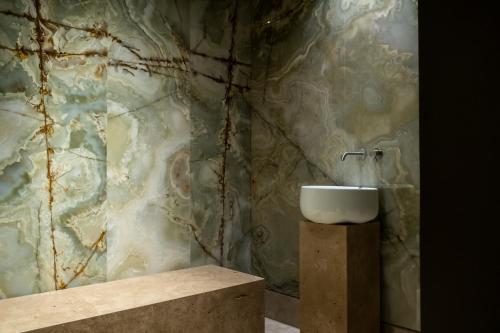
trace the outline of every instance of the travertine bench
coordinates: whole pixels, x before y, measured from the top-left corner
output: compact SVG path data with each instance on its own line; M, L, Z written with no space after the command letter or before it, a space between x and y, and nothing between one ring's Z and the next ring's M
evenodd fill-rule
M221 333L225 332L256 333L264 332L264 282L261 278L215 266L198 267L74 288L1 300L0 305L0 332L56 332L107 332L186 332Z

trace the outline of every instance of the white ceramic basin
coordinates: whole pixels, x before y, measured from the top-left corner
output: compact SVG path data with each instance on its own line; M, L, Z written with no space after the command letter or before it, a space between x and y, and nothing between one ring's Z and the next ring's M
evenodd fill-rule
M371 187L326 186L320 186L312 185L310 186L302 186L300 196L300 208L304 217L312 222L330 224L349 222L354 223L362 223L371 221L378 215L378 189Z

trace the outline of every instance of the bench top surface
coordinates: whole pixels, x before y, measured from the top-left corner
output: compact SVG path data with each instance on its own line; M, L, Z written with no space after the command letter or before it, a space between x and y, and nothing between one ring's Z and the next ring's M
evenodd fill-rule
M113 281L66 289L0 300L0 332L16 332L51 326L125 310L209 292L264 280L262 278L216 266L211 265Z

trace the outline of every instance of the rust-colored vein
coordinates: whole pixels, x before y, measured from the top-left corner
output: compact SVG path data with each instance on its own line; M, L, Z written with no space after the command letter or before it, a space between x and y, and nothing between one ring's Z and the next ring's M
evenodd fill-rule
M93 258L97 251L100 245L104 240L105 234L106 236L106 231L102 231L99 236L97 240L92 244L91 248L91 252L87 258L79 263L74 270L74 273L72 277L66 282L61 281L58 289L64 289L68 287L74 280L84 272L90 261Z
M134 62L115 59L110 59L108 65L115 67L119 67L134 75L132 71L139 71L146 72L151 75L158 75L170 78L177 78L176 76L160 71L163 69L184 72L186 73L191 72L195 75L199 75L221 84L227 85L230 83L221 77L217 77L194 70L189 70L186 64L189 60L187 56L165 58L150 56L143 56L138 49L130 45L118 37L108 32L104 26L95 25L91 27L85 27L77 26L55 21L44 17L33 17L28 14L24 13L19 14L7 11L9 14L5 12L0 12L5 14L28 19L36 24L37 20L42 23L51 26L77 30L85 32L96 38L109 38L115 43L126 49L134 55L140 62ZM236 59L232 53L229 58L213 56L192 49L190 53L198 56L212 59L227 64L228 68L232 68L236 65L247 66L251 65ZM44 50L45 55L51 57L78 56L99 56L103 57L107 56L107 50L92 51L88 51L81 53L72 53L53 50ZM18 46L14 48L0 46L0 49L5 49L16 53L22 60L30 54L36 53L37 51ZM230 86L237 88L241 93L249 90L248 85L240 85L231 81ZM178 46L181 44L178 42L179 37L174 34L174 39ZM188 52L185 48L179 47L186 55Z
M130 70L146 72L150 75L154 74L171 78L177 78L177 76L164 72L159 71L161 70L151 69L156 67L155 66L145 65L138 63L130 62L119 60L115 60L111 59L108 63L108 65L117 68L121 68L126 71L133 75L135 74Z
M119 64L124 64L132 66L147 66L150 68L164 69L169 70L173 70L183 72L189 72L189 70L184 68L180 66L168 64L152 64L145 62L141 61L137 62L111 58L109 61L111 66L112 65Z
M237 88L240 92L244 92L250 90L249 86L245 86L232 82L232 79L231 82L230 82L226 80L221 77L216 77L200 72L195 70L191 70L194 75L199 75L209 79L215 82L231 86Z
M220 57L209 55L205 53L194 50L191 50L190 52L195 55L205 58L212 59L220 62L229 64L231 61L233 64L234 65L239 65L248 67L252 66L250 64L239 61L235 59Z
M32 22L35 22L35 17L27 13L16 13L9 10L0 10L0 14L11 16L19 18L23 18L28 20Z
M106 57L108 53L106 49L101 49L103 50L90 50L79 53L66 52L62 51L52 50L44 50L44 52L47 56L56 58L61 57L77 56L92 57Z
M224 239L226 220L226 185L227 159L231 146L230 139L232 132L232 124L231 113L232 97L233 73L234 65L236 64L234 54L235 40L237 20L238 1L235 1L233 12L230 20L231 24L231 41L229 51L229 56L227 59L227 76L228 76L223 103L224 103L226 112L224 122L224 127L222 133L223 149L221 159L220 168L218 173L220 194L220 202L222 211L218 234L220 265L224 266L224 249L225 243Z
M90 27L84 26L78 26L52 20L52 19L42 17L38 11L35 17L27 13L15 13L9 10L5 11L0 11L0 14L12 16L20 18L24 18L35 23L35 26L43 24L51 28L63 28L67 30L76 30L88 33L91 36L95 38L110 38L115 43L126 49L140 60L151 63L168 63L181 64L186 62L186 59L174 57L170 58L164 58L152 56L143 56L138 48L133 47L123 40L107 31L106 27L103 25L95 25ZM38 5L40 6L39 0Z
M188 68L187 62L189 62L189 53L185 45L186 44L181 37L176 32L172 30L171 33L174 42L180 52L180 57L176 58L181 60L181 62L177 64L179 65L183 64L184 68Z
M40 99L39 103L35 105L36 111L42 114L44 125L38 130L37 134L42 134L44 137L46 152L46 169L48 200L48 206L50 217L51 238L53 255L53 272L54 288L58 290L58 281L59 277L57 267L57 250L55 238L55 225L53 219L53 206L54 196L53 192L54 174L52 170L52 155L54 151L49 142L49 138L54 132L53 126L54 122L47 111L45 103L45 96L50 95L50 92L47 86L47 71L45 66L46 56L43 47L45 36L42 25L41 6L40 0L34 0L36 15L34 20L35 26L35 39L38 46L36 51L39 62L39 72L40 87L39 89Z
M35 259L36 257L37 271L37 275L36 279L39 284L40 282L41 272L40 259L40 255L41 235L41 210L43 202L41 200L37 212L38 232L36 244L36 254Z
M109 38L115 43L126 49L140 60L150 63L169 63L180 64L185 62L185 59L178 58L174 57L170 58L164 58L152 56L143 56L138 48L132 46L118 37L108 32L104 25L95 25L91 27L87 27L77 26L55 21L50 19L44 18L43 20L46 24L67 29L72 29L82 31L87 33L96 38Z
M107 49L97 50L90 50L78 53L70 52L59 51L51 49L44 49L43 54L48 57L55 58L74 56L95 57L107 57ZM33 50L17 44L15 48L2 45L0 45L0 49L7 50L16 53L18 57L22 60L26 59L30 55L38 55L38 50Z
M15 48L6 46L4 45L0 45L0 49L10 51L16 54L19 59L23 60L27 58L30 54L36 54L37 52L36 50L32 50L24 47L25 46L16 45L16 47Z
M190 61L187 56L165 58L150 56L143 56L138 49L130 45L118 37L108 32L105 26L94 25L93 27L77 26L55 21L38 15L34 17L26 13L14 13L10 11L0 11L1 14L9 15L21 18L25 18L37 24L41 23L56 28L72 29L85 32L96 38L109 38L115 43L126 49L137 58L140 62L133 62L115 59L110 59L108 65L116 67L120 67L132 74L131 70L137 70L149 73L150 75L154 74L171 78L177 78L176 76L159 71L162 69L166 69L183 72L191 72L195 75L199 75L218 83L228 85L227 81L220 77L217 77L194 70L189 70L186 63ZM103 57L107 56L107 50L89 51L81 53L74 53L52 50L44 50L44 54L49 57L80 56L98 56ZM213 56L193 50L188 51L195 55L212 59L226 64L232 69L236 65L247 66L251 65L236 59L232 53L229 58ZM34 54L38 52L37 50L32 50L19 46L15 48L0 45L0 49L16 52L19 57L23 60L29 54ZM250 87L231 82L231 86L235 87L241 92L248 91ZM179 45L178 36L174 35L175 42ZM184 47L179 48L187 54L188 52Z
M195 240L204 253L213 259L220 264L220 262L219 258L216 257L202 241L197 234L195 225L189 224L188 225L193 235Z
M110 59L107 64L116 68L118 67L128 71L133 75L129 70L136 70L146 72L150 75L155 74L171 78L178 78L178 77L168 72L165 72L161 70L170 71L176 71L188 74L189 70L175 64L163 64L159 63L153 64L147 62L141 61L137 62L133 61L128 61L117 59Z

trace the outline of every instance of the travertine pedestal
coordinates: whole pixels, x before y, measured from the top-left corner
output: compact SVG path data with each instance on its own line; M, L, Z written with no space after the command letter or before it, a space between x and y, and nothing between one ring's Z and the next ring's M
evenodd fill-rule
M302 221L300 225L300 325L301 333L374 333L380 331L380 290L379 245L379 222L374 222L359 224L340 225L336 224L321 224Z

